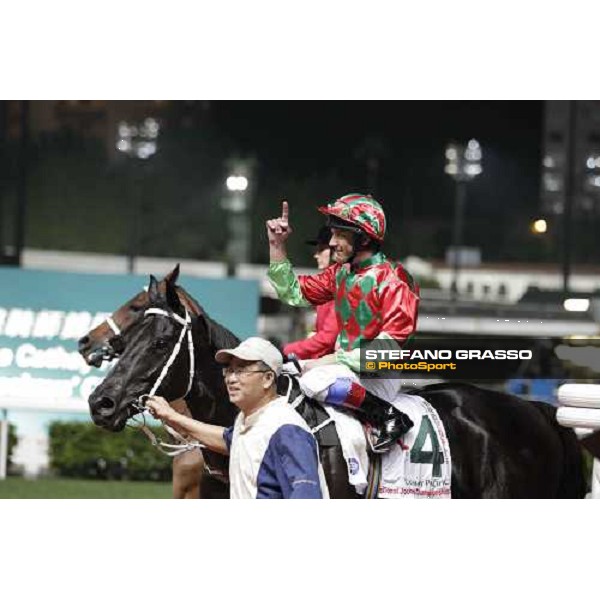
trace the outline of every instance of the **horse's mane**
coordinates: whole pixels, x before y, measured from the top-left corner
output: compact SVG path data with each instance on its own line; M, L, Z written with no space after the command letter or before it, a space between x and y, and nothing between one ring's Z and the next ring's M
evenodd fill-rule
M209 338L211 345L215 351L223 349L229 349L235 347L240 344L240 339L225 327L220 324L211 318L201 305L181 286L177 286L178 291L180 291L195 315L204 319L208 329Z
M241 340L226 328L215 321L205 313L204 314L209 330L210 338L215 351L222 349L230 349L239 345Z

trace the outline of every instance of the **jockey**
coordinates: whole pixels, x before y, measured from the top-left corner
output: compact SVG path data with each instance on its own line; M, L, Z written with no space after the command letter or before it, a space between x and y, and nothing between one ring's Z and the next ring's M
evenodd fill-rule
M392 445L413 426L413 422L407 416L389 403L399 389L399 385L392 390L386 381L365 378L360 382L360 343L372 340L383 340L401 344L415 331L419 299L418 287L403 267L388 260L380 249L385 235L386 223L384 211L379 203L372 197L359 194L348 194L318 209L325 215L332 235L329 245L334 249L334 264L318 274L310 276L296 276L287 257L285 243L292 231L288 221L289 211L287 202L283 201L281 217L267 221L270 255L269 278L281 300L293 306L319 305L334 300L339 329L335 352L319 359L306 361L303 366L303 379L311 375L310 371L317 368L326 376L320 378L328 382L325 392L316 397L327 403L358 411L377 428L379 434L372 445L374 450L383 451Z
M334 351L339 329L333 300L316 306L316 316L315 333L304 339L288 343L283 350L285 355L289 357L293 356L299 359L315 359L330 354ZM315 248L314 257L320 270L324 270L331 265L331 249L329 245L331 234L329 227L324 226L319 229L316 239L305 242Z

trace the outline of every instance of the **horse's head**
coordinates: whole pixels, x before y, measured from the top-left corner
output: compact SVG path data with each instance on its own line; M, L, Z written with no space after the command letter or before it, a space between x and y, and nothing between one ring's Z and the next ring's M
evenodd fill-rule
M119 308L106 320L79 340L79 352L89 366L100 367L104 360L111 360L119 356L124 351L124 336L129 329L144 316L144 312L150 305L150 299L147 290L142 290ZM167 283L175 284L179 274L179 264L159 283L159 289L165 291Z
M122 431L128 418L139 412L139 398L147 394L159 394L171 400L185 396L191 385L193 347L191 347L191 316L180 300L174 283L167 279L163 290L155 278L151 276L148 292L148 305L124 335L124 350L118 362L105 379L95 390L88 400L92 419L97 425L113 431Z

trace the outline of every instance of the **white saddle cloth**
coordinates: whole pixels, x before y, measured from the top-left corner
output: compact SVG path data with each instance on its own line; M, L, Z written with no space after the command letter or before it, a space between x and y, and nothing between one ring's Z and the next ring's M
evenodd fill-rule
M324 409L334 421L348 470L349 483L355 487L357 493L363 494L367 488L368 482L369 460L367 450L367 444L362 424L355 418L346 413L324 404Z
M400 380L365 380L360 381L367 389L388 400L397 408L408 415L415 424L401 440L382 456L382 473L378 496L382 498L451 498L451 458L449 445L443 424L436 410L422 397L398 392ZM361 495L366 490L369 465L366 440L362 426L357 420L346 413L325 405L326 410L335 422L348 470L350 482ZM299 379L300 387L305 394L321 401L325 399L328 387L339 377L351 377L358 382L357 376L344 366L334 365L311 370Z
M393 404L399 409L409 415L414 425L401 440L382 456L382 472L378 497L401 499L411 498L446 499L451 497L451 458L449 446L443 425L436 411L429 403L419 396L400 394ZM359 494L363 494L367 486L369 463L366 438L361 424L354 418L329 406L324 407L335 422L343 453L348 469L349 480Z
M392 402L396 407L410 417L414 425L401 439L401 443L392 447L382 458L382 475L378 494L380 498L411 498L446 499L451 497L451 457L449 445L443 424L436 411L423 397L401 394Z

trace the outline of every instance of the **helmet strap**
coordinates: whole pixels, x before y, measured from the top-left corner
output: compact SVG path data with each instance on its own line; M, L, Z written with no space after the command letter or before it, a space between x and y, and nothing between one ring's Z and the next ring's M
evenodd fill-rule
M352 248L352 252L349 258L344 263L352 265L359 251L363 249L363 247L357 248L358 245L364 246L363 242L368 240L367 236L361 231L357 232L353 232Z
M345 262L345 264L350 264L352 267L353 262L357 255L357 252L355 247L353 244L352 249L352 253Z

